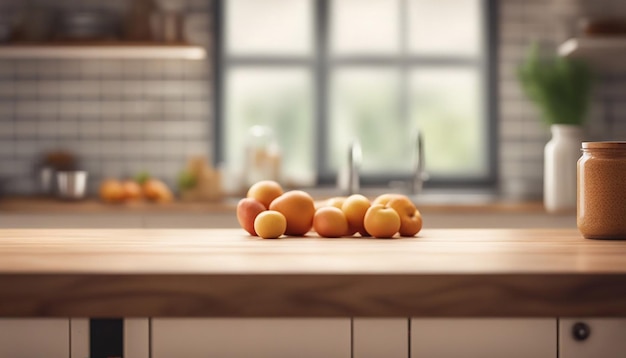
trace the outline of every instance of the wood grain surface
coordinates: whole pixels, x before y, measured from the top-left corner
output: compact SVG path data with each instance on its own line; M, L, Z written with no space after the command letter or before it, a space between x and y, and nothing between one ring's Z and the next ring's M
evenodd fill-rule
M557 316L626 316L626 241L585 241L576 230L498 230L494 229L424 230L418 237L387 240L365 239L320 239L315 237L262 240L246 236L242 229L208 230L17 230L0 230L0 316L88 316L92 317L143 316L296 317L381 316L465 317L478 316L500 317Z

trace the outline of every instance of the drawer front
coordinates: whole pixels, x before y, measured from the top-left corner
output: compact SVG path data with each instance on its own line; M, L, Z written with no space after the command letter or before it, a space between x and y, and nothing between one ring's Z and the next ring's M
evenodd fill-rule
M559 344L560 358L593 358L597 357L608 358L621 358L626 357L626 319L622 318L568 318L559 320Z
M0 321L0 357L15 358L31 358L35 357L58 358L68 358L70 355L69 351L70 343L70 332L69 319L6 319L2 318Z
M512 358L557 358L557 324L556 319L411 319L411 358L427 357L432 358L454 358L458 357L471 358L499 358L503 357Z
M169 358L174 357L197 358L215 357L226 358L252 357L259 358L293 357L306 358L350 358L350 318L312 319L186 319L153 318L152 323L152 358Z

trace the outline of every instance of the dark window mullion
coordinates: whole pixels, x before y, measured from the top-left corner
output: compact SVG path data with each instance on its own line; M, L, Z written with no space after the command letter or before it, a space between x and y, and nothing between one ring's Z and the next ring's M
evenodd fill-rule
M329 55L329 35L331 30L330 25L329 0L315 0L314 23L316 27L316 31L315 48L317 56L316 81L316 102L317 128L316 142L317 148L316 155L317 177L318 183L332 182L332 176L327 158L329 141L328 121L330 120L329 95L330 91L329 78L330 74Z

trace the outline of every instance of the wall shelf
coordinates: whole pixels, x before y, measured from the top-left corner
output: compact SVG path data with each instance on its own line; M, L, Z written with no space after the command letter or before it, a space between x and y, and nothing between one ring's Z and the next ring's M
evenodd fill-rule
M92 42L62 42L58 43L37 43L0 45L0 59L160 59L201 60L206 58L206 52L203 47L184 44L127 43L123 42L108 42L104 43Z
M572 38L561 44L558 48L559 55L573 58L577 58L588 61L588 63L601 72L609 71L614 72L626 72L626 62L623 60L626 55L626 36L616 36L612 37L590 37Z

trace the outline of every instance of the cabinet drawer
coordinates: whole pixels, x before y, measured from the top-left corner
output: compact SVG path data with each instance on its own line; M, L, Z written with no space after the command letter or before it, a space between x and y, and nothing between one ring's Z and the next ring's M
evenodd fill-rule
M291 357L308 358L350 358L350 318L325 319L201 319L153 318L152 323L152 358L169 358L174 357L197 358L213 357L228 358L250 357L261 358Z
M559 344L560 358L593 358L597 357L608 358L621 358L626 357L626 319L622 318L568 318L559 320ZM583 324L576 326L577 332L573 332L577 323Z
M10 319L0 318L0 357L15 358L31 358L35 357L58 358L69 358L70 336L69 319Z
M411 358L427 357L432 358L454 358L458 357L471 358L499 358L503 357L512 358L557 358L557 326L556 319L411 319Z

